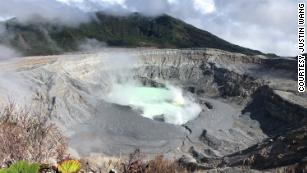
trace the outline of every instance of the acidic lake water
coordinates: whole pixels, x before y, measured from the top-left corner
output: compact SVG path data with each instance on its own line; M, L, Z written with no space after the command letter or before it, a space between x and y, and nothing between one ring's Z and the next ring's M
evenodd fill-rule
M125 106L129 106L133 109L141 110L144 117L152 119L159 119L169 123L180 125L185 123L197 117L201 111L201 107L190 99L186 97L184 97L182 91L178 88L174 87L162 88L146 87L140 86L118 85L114 85L110 92L107 96L107 101L116 104Z

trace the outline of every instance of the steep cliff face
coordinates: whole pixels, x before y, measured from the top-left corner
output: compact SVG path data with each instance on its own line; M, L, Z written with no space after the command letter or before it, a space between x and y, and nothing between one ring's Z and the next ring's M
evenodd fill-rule
M272 116L289 123L302 124L306 122L306 105L303 101L307 98L305 94L298 95L295 91L296 89L295 85L296 74L295 69L296 61L288 59L269 59L263 56L250 56L220 51L212 49L206 50L168 50L153 52L142 55L146 65L138 69L136 75L142 79L145 83L149 81L171 81L180 84L189 91L198 95L204 94L209 96L233 99L240 102L253 102L259 93L263 103L264 109Z
M295 93L279 90L275 90L266 86L260 88L259 89L254 95L255 99L254 100L261 98L262 101L261 106L263 110L267 112L267 114L275 118L284 122L286 122L290 125L296 127L300 127L303 125L307 124L306 115L307 114L305 98L307 97L296 95L296 93Z
M207 159L225 156L259 143L263 140L294 128L306 126L306 102L307 98L306 94L296 94L296 77L295 60L289 59L270 59L264 56L252 56L212 49L187 49L183 50L173 49L104 49L101 53L42 57L30 57L0 63L1 73L0 83L0 91L2 100L9 94L26 103L33 103L33 107L44 109L45 114L62 128L70 138L71 148L77 151L81 156L91 153L99 153L108 155L127 154L138 148L149 154L164 153L170 156L192 155L200 163ZM124 84L139 86L162 87L172 85L182 89L184 97L189 98L201 106L202 110L197 117L180 126L157 121L142 117L142 111L133 109L128 105L118 105L106 99L115 84ZM8 80L7 75L10 76L11 85L4 85Z
M253 93L262 82L251 76L246 74L247 70L256 64L261 62L261 56L247 56L240 54L228 53L211 49L206 50L184 50L180 51L176 50L165 50L164 52L150 53L143 55L145 60L144 65L136 74L145 79L158 79L176 82L179 83L192 92L199 94L204 94L213 96L232 97L247 97Z
M221 158L212 158L214 159L202 158L206 161L201 164L190 164L191 168L197 169L194 167L200 167L203 169L212 170L216 170L217 167L225 168L229 168L229 172L254 172L254 169L259 170L262 172L278 172L282 173L295 172L305 172L307 168L307 163L306 156L307 152L306 147L307 138L306 127L302 127L297 129L289 131L281 135L278 135L273 138L267 139L258 144L241 151L231 154ZM244 167L237 170L232 170L239 167Z

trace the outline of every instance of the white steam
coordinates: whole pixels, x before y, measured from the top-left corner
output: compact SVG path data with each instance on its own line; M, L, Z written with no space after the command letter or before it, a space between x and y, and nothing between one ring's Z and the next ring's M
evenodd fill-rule
M107 47L107 43L99 41L95 39L91 39L87 38L86 40L79 45L79 49L80 51L91 52L96 52L101 50L101 48Z
M9 47L2 45L0 45L0 60L2 59L6 59L10 58L17 57L21 56L21 54L15 50Z
M31 102L30 97L31 99L31 91L28 89L29 87L28 83L24 81L24 77L14 72L0 72L0 104L7 103L8 99L22 105Z
M98 82L108 88L101 92L103 93L101 98L107 102L124 106L128 106L133 109L141 111L143 116L150 119L158 119L168 123L179 125L187 123L188 121L196 118L201 111L201 107L196 103L195 103L191 97L185 96L183 90L166 82L165 80L166 87L160 88L145 86L137 79L138 73L136 69L141 67L143 62L138 55L128 51L127 49L123 51L117 48L116 52L112 51L107 53L102 53L98 56L101 58L100 70L98 77L99 78Z
M133 109L142 110L142 116L147 118L154 119L159 118L168 123L180 125L185 123L197 117L201 111L201 107L190 99L183 96L182 90L178 88L173 86L169 86L168 88L158 88L139 86L133 86L124 84L122 85L114 85L111 91L106 98L109 102L121 105L128 106L132 107Z

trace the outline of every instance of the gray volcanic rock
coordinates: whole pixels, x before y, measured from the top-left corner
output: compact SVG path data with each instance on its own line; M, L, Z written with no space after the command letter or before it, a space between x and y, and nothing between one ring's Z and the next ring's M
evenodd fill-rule
M231 154L222 158L213 159L206 161L207 169L219 167L233 167L244 166L249 167L255 169L262 170L276 168L287 165L290 165L288 169L286 167L283 171L281 170L278 172L288 172L293 171L298 172L302 172L306 171L307 167L306 157L307 153L306 147L307 139L306 126L295 130L291 130L285 134L277 136L273 138L265 140L264 141L246 149L242 151ZM200 163L199 167L201 168L204 166Z
M82 123L73 126L70 130L75 133L71 136L71 147L78 151L80 155L86 155L90 153L103 153L107 155L127 155L139 148L144 152L149 154L152 153L167 153L179 147L184 139L185 137L185 131L182 127L152 120L142 117L139 113L132 110L128 107L123 107L103 102L102 102L97 105L97 111L94 116Z
M214 149L218 149L221 145L221 141L214 137L215 136L209 135L207 134L207 130L203 130L202 134L200 136L200 140L205 144L211 147L214 147Z
M306 125L307 110L307 97L305 93L300 94L296 93L296 76L295 59L276 58L272 59L264 56L252 56L212 49L186 49L182 50L174 49L103 49L100 53L92 54L65 55L41 57L30 57L0 62L1 75L0 82L0 100L4 102L7 95L18 98L18 103L32 103L34 108L44 109L45 115L62 128L69 138L71 148L77 152L81 157L96 153L104 155L127 155L137 148L150 156L162 153L170 157L178 158L184 155L195 159L198 167L204 169L215 168L211 165L238 167L250 154L240 155L238 151L255 152L251 147L269 138ZM141 116L142 112L128 105L124 106L115 104L108 101L107 96L115 83L124 83L131 81L143 86L160 87L172 85L183 89L184 97L189 98L200 105L202 109L199 115L195 118L182 125L175 125L149 119ZM276 160L277 164L270 164L263 169L300 162L300 154L294 153L288 162ZM203 162L211 160L221 164L209 165ZM236 159L231 160L225 158L239 157L237 164L232 164ZM301 147L307 145L303 139ZM297 145L286 144L297 149ZM286 150L275 150L282 153ZM272 155L271 159L277 159Z

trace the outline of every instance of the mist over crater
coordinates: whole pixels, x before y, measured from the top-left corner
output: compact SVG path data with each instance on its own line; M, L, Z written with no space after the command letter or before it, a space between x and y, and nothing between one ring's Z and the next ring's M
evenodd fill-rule
M161 88L138 86L130 86L125 84L123 85L115 85L107 95L106 100L113 103L125 106L129 106L133 109L137 109L142 111L142 116L155 120L159 120L168 123L181 125L197 117L201 111L201 107L190 99L183 95L182 89L171 86L167 88Z
M247 55L212 49L113 49L105 48L100 53L62 55L39 57L29 57L7 61L2 61L0 65L2 74L10 74L10 85L1 85L0 90L2 103L6 100L5 96L9 94L13 98L27 98L16 100L21 104L30 103L33 108L45 109L49 120L58 125L69 138L69 147L74 154L83 157L93 154L112 156L128 155L136 149L140 149L149 156L161 153L169 157L187 155L197 152L209 158L223 157L239 150L243 150L277 134L282 133L289 127L297 127L306 122L306 114L305 95L300 96L294 95L295 89L295 72L291 67L296 65L293 59L270 59L262 55ZM6 78L2 78L0 82L5 83ZM18 85L19 92L14 92Z

